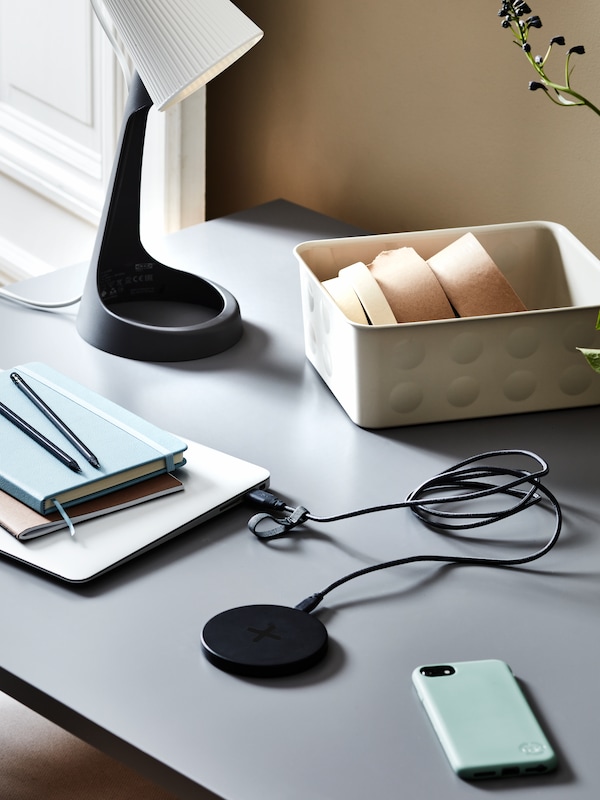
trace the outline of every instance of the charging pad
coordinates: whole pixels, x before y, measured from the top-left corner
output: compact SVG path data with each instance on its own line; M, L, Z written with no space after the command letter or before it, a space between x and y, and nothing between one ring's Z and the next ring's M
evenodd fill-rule
M236 608L220 613L207 622L203 630L201 642L204 653L211 663L224 671L241 675L259 677L277 677L301 672L316 664L324 657L327 650L328 635L323 623L309 613L294 608L274 605L250 605Z

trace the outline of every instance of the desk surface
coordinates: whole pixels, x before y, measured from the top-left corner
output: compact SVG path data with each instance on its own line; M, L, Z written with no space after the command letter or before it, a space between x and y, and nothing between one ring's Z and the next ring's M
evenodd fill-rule
M167 429L269 468L275 491L320 515L402 498L419 482L469 455L492 448L521 447L537 451L551 463L548 484L562 502L566 521L560 543L545 559L519 571L417 564L364 577L331 593L318 611L331 636L331 650L323 664L301 675L269 681L237 678L215 669L200 655L200 632L206 620L224 609L256 602L292 605L349 572L376 561L433 550L500 553L500 548L475 538L470 543L440 538L403 511L311 529L295 540L265 546L250 535L245 526L249 511L238 508L83 587L70 587L8 561L0 561L0 687L68 729L175 790L182 798L207 797L201 786L229 800L391 800L400 797L469 798L478 789L453 776L413 691L410 672L421 663L498 657L508 662L523 684L557 751L562 765L556 775L480 785L510 798L538 796L590 800L597 797L599 674L600 545L597 459L599 410L594 408L376 431L361 430L351 422L304 358L298 276L291 248L302 240L348 234L348 227L284 202L279 202L183 231L168 239L169 262L218 280L239 298L246 331L238 347L212 359L178 364L141 364L96 351L77 336L73 312L44 313L1 305L0 368L32 360L43 360ZM75 269L25 283L20 291L64 296L79 278ZM514 521L529 544L541 543L552 520L542 514L526 522Z

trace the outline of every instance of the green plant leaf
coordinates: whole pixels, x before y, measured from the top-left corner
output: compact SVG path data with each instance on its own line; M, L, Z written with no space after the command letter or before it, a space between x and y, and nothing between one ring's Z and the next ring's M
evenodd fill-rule
M586 359L588 363L595 371L600 372L600 350L594 349L583 348L579 347L581 348L577 348L583 355Z

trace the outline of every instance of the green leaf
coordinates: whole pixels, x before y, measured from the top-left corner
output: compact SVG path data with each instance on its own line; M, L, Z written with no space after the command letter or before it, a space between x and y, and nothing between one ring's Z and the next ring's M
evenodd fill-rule
M577 348L583 355L586 359L588 363L595 371L600 372L600 350L595 349L581 348Z

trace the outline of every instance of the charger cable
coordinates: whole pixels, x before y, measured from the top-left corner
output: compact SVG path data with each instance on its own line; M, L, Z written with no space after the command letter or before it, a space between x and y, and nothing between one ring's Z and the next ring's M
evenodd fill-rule
M562 526L562 513L560 505L553 493L542 482L542 478L550 472L547 462L534 452L520 449L505 449L485 452L466 459L422 483L408 495L404 501L364 508L330 516L315 516L303 506L292 507L270 492L263 490L251 491L246 497L251 504L264 510L249 519L248 527L257 538L266 541L284 536L305 522L328 523L379 512L407 508L431 529L442 531L465 531L492 524L520 513L538 504L549 506L554 516L554 528L546 543L539 549L524 556L508 558L497 558L470 556L424 555L409 556L373 565L354 571L301 601L295 608L308 612L313 611L330 592L353 579L373 572L416 562L434 562L495 567L517 567L539 559L551 550L558 540ZM477 503L491 497L502 497L505 504L491 510ZM535 466L531 469L509 465L508 459L520 459Z

